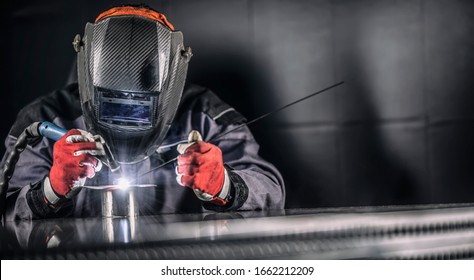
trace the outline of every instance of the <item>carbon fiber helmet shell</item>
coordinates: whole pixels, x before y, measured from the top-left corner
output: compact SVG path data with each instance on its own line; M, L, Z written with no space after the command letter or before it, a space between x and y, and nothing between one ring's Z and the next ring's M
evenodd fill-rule
M101 135L109 145L116 159L123 164L138 162L153 154L164 139L173 121L180 102L186 78L188 63L192 55L190 48L184 46L182 33L171 29L156 20L134 15L120 15L107 17L95 23L87 23L83 39L75 39L75 48L77 52L78 78L80 97L83 114L87 129L92 133Z

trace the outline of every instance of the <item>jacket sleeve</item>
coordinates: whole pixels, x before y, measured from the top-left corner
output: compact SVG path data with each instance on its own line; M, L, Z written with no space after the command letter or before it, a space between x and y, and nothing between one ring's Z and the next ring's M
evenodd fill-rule
M262 158L259 154L259 145L254 138L247 125L211 142L222 150L224 163L225 163L232 185L231 199L231 204L224 209L217 207L208 206L205 208L216 210L255 210L278 209L284 208L285 196L285 191L283 178L275 166ZM216 127L211 131L216 131L206 136L210 139L222 133L233 129L237 125L221 126L215 123Z
M52 165L52 157L53 143L47 139L41 139L27 146L20 155L12 177L9 182L9 186L7 190L7 196L5 205L6 211L4 218L7 220L32 219L63 216L73 208L66 206L54 209L45 204L42 184L45 177L49 175L49 172ZM18 113L17 118L5 140L6 151L3 157L0 167L3 169L6 158L12 150L19 136L27 126L37 121L49 121L54 122L60 126L65 128L77 126L76 120L81 114L77 84L72 84L62 89L57 90L48 95L39 98L26 106Z
M49 173L52 162L52 147L47 139L44 139L32 145L28 145L20 155L12 177L9 182L5 204L5 220L34 219L58 217L66 216L71 208L65 205L56 209L51 208L46 204L43 192L43 180ZM2 168L6 158L12 149L17 139L9 134L5 141L6 152L2 160Z

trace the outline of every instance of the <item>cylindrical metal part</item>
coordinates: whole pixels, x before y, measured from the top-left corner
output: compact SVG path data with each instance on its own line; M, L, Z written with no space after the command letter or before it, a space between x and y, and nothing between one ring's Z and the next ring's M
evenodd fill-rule
M135 195L133 187L125 190L124 189L106 190L102 191L102 217L133 217L138 216L138 202Z

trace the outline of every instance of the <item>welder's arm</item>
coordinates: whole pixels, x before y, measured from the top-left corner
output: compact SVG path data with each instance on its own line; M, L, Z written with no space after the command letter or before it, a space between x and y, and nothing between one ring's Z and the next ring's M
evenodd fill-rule
M98 150L96 143L90 143L83 146L84 142L89 142L90 135L77 130L70 131L63 138L56 142L54 148L50 140L44 138L39 142L27 146L17 162L13 176L10 180L7 194L5 219L9 220L63 217L71 213L73 205L71 199L65 199L70 186L77 186L84 177L92 176L100 165L100 163L95 164L95 159L91 160L92 154L101 154L100 145ZM9 135L5 141L7 155L16 141L15 137ZM55 204L51 203L55 197L60 198ZM77 180L72 179L74 172ZM78 143L66 143L70 141ZM46 197L53 194L49 199ZM69 152L73 154L67 156Z
M209 194L213 198L197 196L203 201L204 208L216 211L249 210L280 209L284 207L285 194L284 183L280 173L273 165L258 155L259 146L248 128L245 126L211 143L199 142L192 145L184 144L184 147L190 146L178 157L177 178L178 182ZM202 128L206 139L210 139L217 135L234 128L238 125L220 125L207 117Z
M259 154L259 145L254 138L248 127L244 126L214 142L222 151L224 161L231 185L231 192L232 202L227 205L228 209L233 210L252 210L283 209L285 200L285 190L283 178L275 166L263 158ZM228 131L234 128L236 125L230 125L224 128L220 128L216 135L218 135L223 131ZM209 205L205 205L206 209L218 210L223 210Z

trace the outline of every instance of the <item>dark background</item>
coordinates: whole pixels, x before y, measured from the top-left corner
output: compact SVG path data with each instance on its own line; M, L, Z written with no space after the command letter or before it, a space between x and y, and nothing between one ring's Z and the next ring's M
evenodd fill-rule
M250 119L339 81L346 81L343 86L290 108L251 126L262 147L261 154L280 169L286 181L288 208L328 206L474 202L474 59L474 1L464 0L401 1L389 0L322 0L318 1L300 0L204 0L146 1L152 7L164 12L177 29L183 31L186 44L192 46L194 54L187 79L211 88L223 99ZM24 1L2 7L2 67L5 74L1 79L2 103L1 139L5 137L20 108L36 98L64 85L68 80L75 56L71 43L75 34L83 33L85 21L93 21L98 14L120 1Z

